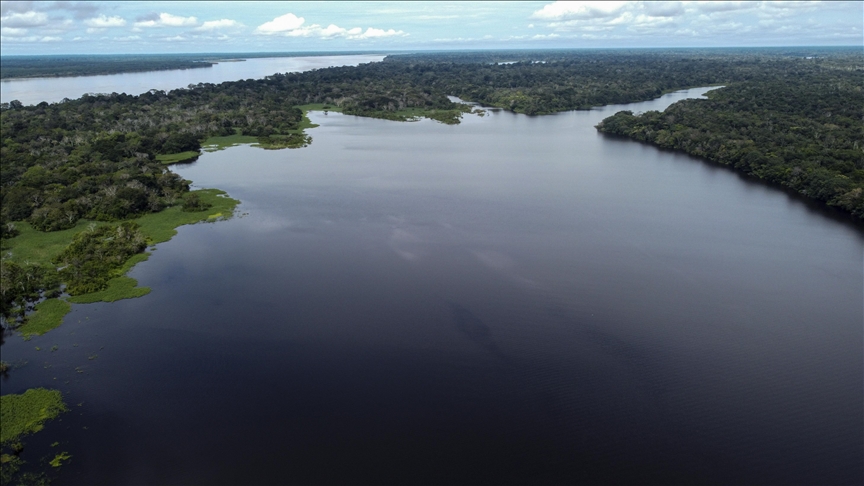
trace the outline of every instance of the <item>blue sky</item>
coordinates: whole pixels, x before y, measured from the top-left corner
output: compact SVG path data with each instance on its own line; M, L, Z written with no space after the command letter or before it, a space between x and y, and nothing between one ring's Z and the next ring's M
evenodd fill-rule
M3 1L0 13L0 53L5 54L193 53L200 52L273 52L455 49L756 46L812 45L862 45L864 41L864 2L679 2L323 2L35 2Z

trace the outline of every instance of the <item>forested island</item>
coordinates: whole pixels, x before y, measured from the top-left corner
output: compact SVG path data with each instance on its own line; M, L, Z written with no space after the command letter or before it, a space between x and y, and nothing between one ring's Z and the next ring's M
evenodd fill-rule
M264 79L197 85L168 92L154 90L138 95L112 93L28 106L14 100L0 105L0 235L2 242L0 309L4 337L14 331L25 337L46 333L60 324L71 303L108 302L147 294L126 272L148 257L147 249L172 237L177 226L231 216L238 202L217 189L190 191L190 183L170 170L170 164L194 159L204 150L216 150L239 143L253 143L264 149L300 148L312 143L308 110L320 110L399 121L427 118L454 125L475 107L450 101L450 96L531 116L653 99L671 91L698 86L724 86L708 93L708 99L681 100L663 112L620 112L597 125L598 130L694 155L785 187L864 220L864 58L859 49L789 49L750 49L449 52L393 55L378 63L272 75ZM57 390L33 389L22 395L4 396L2 424L3 475L17 467L22 435L35 432L67 408ZM223 56L204 57L160 56L144 59L96 59L91 63L69 58L38 71L34 64L10 71L4 58L3 74L56 76L200 67ZM69 457L61 452L55 458L58 464Z

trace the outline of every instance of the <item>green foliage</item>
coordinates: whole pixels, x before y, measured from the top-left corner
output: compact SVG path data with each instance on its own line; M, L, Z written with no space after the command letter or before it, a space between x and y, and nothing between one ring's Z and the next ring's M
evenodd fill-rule
M212 206L210 204L202 200L196 192L193 192L188 194L184 197L182 206L182 210L186 212L197 212L207 210Z
M166 165L189 162L196 160L200 156L200 152L196 150L188 151L170 154L161 154L156 156L156 160Z
M78 295L104 290L108 282L130 257L143 251L147 244L145 235L141 231L139 225L134 222L124 222L116 226L111 225L99 226L94 225L74 236L69 246L54 259L55 263L65 265L60 271L61 279L67 284L66 291L71 295Z
M72 456L66 452L61 452L56 455L49 463L52 467L57 468L63 465L63 461L68 461Z
M123 299L140 297L148 294L152 290L148 287L137 287L138 282L133 278L126 276L122 276L108 280L105 290L69 297L68 301L72 303L83 304L99 302L112 302Z
M860 218L864 218L864 125L861 120L864 103L864 72L838 69L804 69L791 76L761 78L738 83L710 92L708 100L684 100L671 106L662 113L654 111L637 116L627 111L620 112L598 124L599 131L624 136L705 158L768 181L789 187L804 195L842 209Z
M25 324L17 329L23 336L41 335L57 327L62 323L64 316L70 312L71 306L66 301L54 298L43 301L36 305L33 314L29 316Z
M64 55L42 56L25 56L3 57L1 62L0 79L35 77L55 77L110 74L128 72L204 68L212 67L212 62L201 61L200 56L176 55L139 55L135 56L115 55Z
M60 391L41 388L30 389L19 395L13 394L0 396L0 443L5 445L10 442L18 440L24 435L42 430L45 422L56 417L61 413L68 410L63 401Z
M143 215L134 221L140 225L141 230L148 238L151 244L159 243L170 240L177 232L175 228L183 225L206 221L211 214L219 213L228 215L232 215L239 201L231 198L223 191L216 189L203 189L194 192L203 203L210 205L210 210L194 212L183 212L179 206L169 208L159 213Z
M202 143L203 151L210 152L221 150L242 144L252 144L257 142L259 138L250 136L238 134L210 137Z
M27 320L27 312L32 309L36 302L47 296L51 296L58 293L59 280L56 270L52 267L29 263L19 264L12 261L2 260L0 264L0 315L8 326L14 327L23 323Z
M19 103L4 103L0 109L0 177L4 182L1 188L0 224L26 220L39 231L61 231L75 226L79 219L114 221L133 218L172 206L188 189L188 182L167 170L163 164L189 160L204 142L207 151L235 143L257 142L263 148L303 147L311 141L302 131L313 126L305 114L309 109L330 109L348 114L403 121L423 117L454 125L469 107L449 101L447 94L532 115L650 99L674 89L771 77L778 73L806 73L820 68L846 69L861 61L856 51L821 51L819 64L787 51L758 50L640 51L538 51L389 56L385 62L274 75L260 80L244 80L216 85L203 83L168 92L153 90L138 96L122 94L89 95L59 103L23 106ZM512 64L498 64L503 57Z
M20 235L5 241L7 251L3 257L4 261L9 261L21 264L28 262L45 266L50 265L53 259L63 251L75 234L88 228L93 221L79 220L75 227L65 230L53 232L43 232L35 230L29 223L23 222L15 223Z

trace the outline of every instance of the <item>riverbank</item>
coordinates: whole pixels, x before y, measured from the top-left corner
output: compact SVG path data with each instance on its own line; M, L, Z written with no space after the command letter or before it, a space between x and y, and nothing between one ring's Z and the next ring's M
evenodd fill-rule
M60 325L64 316L71 309L68 303L83 304L97 302L111 302L123 299L140 297L150 292L149 288L137 286L137 280L125 276L135 265L146 260L151 255L149 251L129 257L119 269L114 271L107 287L99 291L76 296L47 299L36 306L35 310L29 315L26 323L17 330L24 336L41 335ZM146 237L151 252L155 244L170 240L177 232L177 227L202 222L214 222L231 217L239 201L231 198L223 191L216 189L201 189L193 192L207 208L197 211L184 211L181 202L158 213L150 213L126 221L135 222ZM15 224L20 233L16 237L4 240L4 260L21 264L27 263L45 266L54 266L53 261L70 243L75 235L90 227L117 224L82 220L74 227L66 230L51 232L36 231L29 223L23 222Z
M684 100L669 107L662 112L652 111L638 114L628 111L621 111L599 123L596 128L603 133L618 135L680 152L726 166L738 172L788 188L804 196L841 210L860 220L864 220L864 144L860 114L864 99L860 86L862 79L861 73L839 70L827 70L783 79L763 78L736 83L726 87L710 91L703 100Z

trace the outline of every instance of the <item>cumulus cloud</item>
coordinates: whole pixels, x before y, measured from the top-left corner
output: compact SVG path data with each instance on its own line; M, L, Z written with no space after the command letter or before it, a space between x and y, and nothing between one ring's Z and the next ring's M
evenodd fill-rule
M0 22L4 27L19 28L36 27L43 26L48 24L48 15L42 12L37 12L32 10L23 12L9 10L0 18Z
M603 18L613 16L625 6L629 2L619 1L556 1L556 2L546 5L541 9L533 13L531 17L540 20L556 21L576 19L582 19Z
M27 35L27 29L7 27L3 26L5 27L0 27L0 35L7 37L22 37Z
M288 13L256 27L256 33L263 35L280 35L290 37L316 37L324 39L340 38L351 39L372 39L410 35L401 30L390 29L386 30L372 27L368 28L364 31L361 27L345 28L330 23L326 28L318 24L305 25L305 18L296 16L292 13Z
M644 1L622 2L570 1L558 1L547 4L529 16L539 26L544 22L547 29L576 38L619 38L644 39L644 36L695 37L705 39L739 39L743 41L762 41L772 36L779 42L781 37L785 43L795 31L792 26L801 26L812 19L814 12L826 9L840 9L851 10L856 2L774 1L751 2L747 1ZM836 24L825 26L824 31L842 31L851 32L850 28ZM760 19L769 23L760 24Z
M43 43L61 41L62 38L54 36L37 36L15 37L9 37L0 35L0 41L4 42L21 43L26 43L45 42Z
M180 27L193 26L198 24L197 18L193 16L187 17L178 16L163 12L158 14L152 14L138 18L134 25L137 28L170 27Z
M256 29L257 32L263 34L274 34L292 31L300 28L305 21L304 17L297 17L292 13L288 13L263 24Z
M229 19L219 19L221 20L206 21L200 26L194 29L200 31L211 31L219 29L236 27L241 25L237 21Z
M85 20L85 24L90 27L94 28L121 27L126 25L126 20L118 16L108 17L104 14L97 17Z
M407 34L401 30L397 31L393 29L384 30L370 27L364 33L355 37L360 39L377 38L399 36L406 36Z

